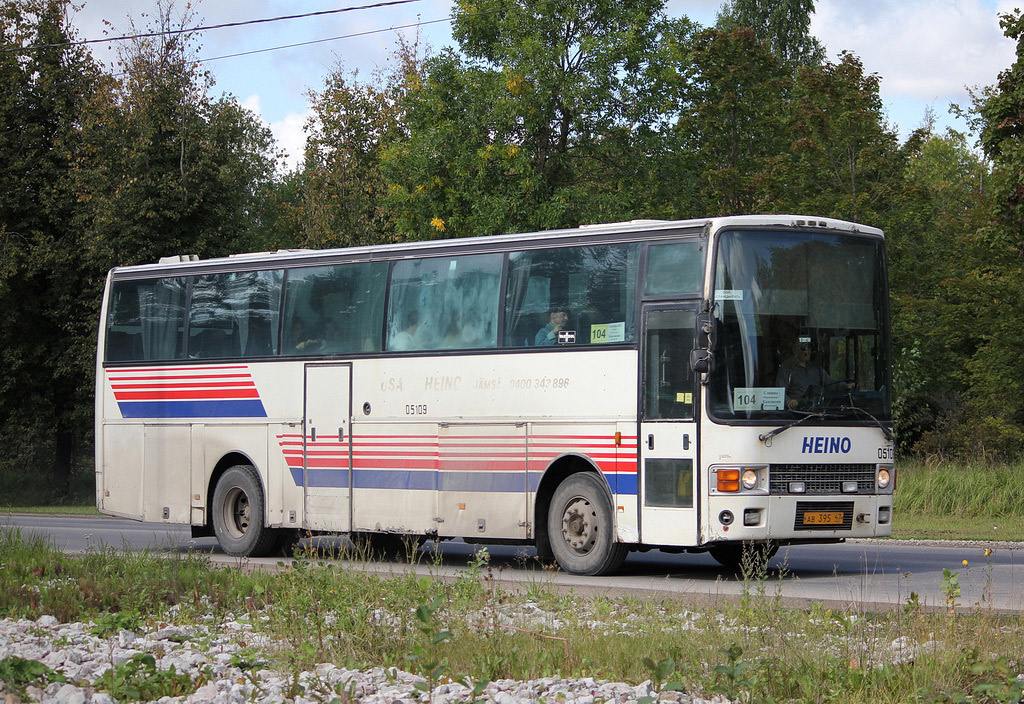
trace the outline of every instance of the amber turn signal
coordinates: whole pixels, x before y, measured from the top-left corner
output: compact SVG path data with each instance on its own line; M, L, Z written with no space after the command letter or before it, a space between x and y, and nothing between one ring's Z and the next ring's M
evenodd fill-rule
M740 488L740 473L739 469L722 469L717 472L717 490L720 492L738 492Z

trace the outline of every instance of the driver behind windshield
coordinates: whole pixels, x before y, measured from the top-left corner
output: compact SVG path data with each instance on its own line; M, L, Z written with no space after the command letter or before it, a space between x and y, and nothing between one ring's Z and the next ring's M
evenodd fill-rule
M780 364L776 377L776 387L786 387L786 408L792 410L811 407L823 394L826 388L836 385L842 385L848 390L853 388L853 384L833 379L813 357L814 351L810 337L801 336L793 343L790 356Z

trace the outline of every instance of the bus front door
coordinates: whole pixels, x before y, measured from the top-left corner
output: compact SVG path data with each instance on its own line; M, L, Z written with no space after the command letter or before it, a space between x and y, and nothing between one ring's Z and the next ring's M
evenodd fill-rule
M650 545L697 545L697 429L694 412L698 387L689 366L689 357L694 341L696 308L688 305L650 305L643 309L644 328L641 373L641 395L639 447L641 463L638 489L640 510L640 540Z
M305 524L306 529L346 532L351 528L351 378L351 364L306 364L305 369L303 467L303 479Z

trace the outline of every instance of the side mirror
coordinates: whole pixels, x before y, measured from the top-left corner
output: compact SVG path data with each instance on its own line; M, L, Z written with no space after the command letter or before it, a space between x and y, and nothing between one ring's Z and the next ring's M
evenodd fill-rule
M701 312L696 317L697 339L696 346L709 352L715 346L717 335L716 321L712 312Z
M690 355L690 366L692 371L699 374L710 373L714 368L713 350L717 337L716 322L709 301L705 301L702 306L702 311L696 315L696 345Z
M694 348L690 354L690 367L693 372L700 374L710 373L714 367L713 358L709 350L698 348Z

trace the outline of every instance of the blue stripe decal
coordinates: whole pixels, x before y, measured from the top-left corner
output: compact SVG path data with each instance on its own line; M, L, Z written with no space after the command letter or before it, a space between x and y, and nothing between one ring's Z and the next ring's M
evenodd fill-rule
M526 489L526 478L524 472L440 472L439 477L439 490L446 491L497 492L506 493L524 493Z
M366 489L395 489L519 493L525 491L524 482L529 481L529 492L536 492L541 476L540 472L530 472L525 479L522 472L437 472L430 470L358 470L354 472L355 488ZM338 488L348 487L349 469L307 469L309 487ZM606 475L615 495L637 495L637 474ZM303 471L301 467L289 467L292 478L296 486L303 486Z
M616 484L613 484L613 491L618 495L638 495L638 475L635 473L624 473L616 475L617 479Z
M244 400L178 400L117 402L123 418L207 418L268 417L261 400L257 399L248 399Z

